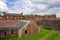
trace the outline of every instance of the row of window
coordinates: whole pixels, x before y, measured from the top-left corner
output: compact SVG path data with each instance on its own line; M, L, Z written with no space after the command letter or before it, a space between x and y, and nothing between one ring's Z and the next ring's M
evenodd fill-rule
M5 37L7 32L5 30L4 35ZM12 36L13 34L13 29L11 32Z
M7 32L5 30L4 35L5 37ZM13 29L11 32L12 36L13 34ZM25 34L27 34L27 30L25 30Z

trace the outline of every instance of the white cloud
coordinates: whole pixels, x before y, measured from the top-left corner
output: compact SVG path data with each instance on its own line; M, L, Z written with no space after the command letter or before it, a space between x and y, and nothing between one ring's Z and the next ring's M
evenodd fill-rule
M45 2L47 0L32 0L30 1L37 2Z
M60 11L60 6L59 5L60 5L60 0L17 0L13 2L9 2L9 4L14 4L11 8L9 8L9 10L8 10L9 12L16 12L16 13L21 13L22 12L26 14L31 14L31 13L34 13L34 14L46 14L46 13L49 14L50 13L50 14L56 12L57 15L60 13L59 11ZM7 2L7 0L0 0L0 1L2 1L3 3L2 3L2 5L0 4L1 5L0 8L5 10L8 9L7 4L3 2ZM3 6L2 8L1 6ZM56 6L56 5L58 5ZM1 3L1 2L0 2ZM34 3L35 2L35 3Z
M52 4L56 4L56 2L60 2L60 0L47 0L47 3Z
M42 9L45 10L44 12L38 12L38 13L42 13L42 14L52 14L52 13L56 13L57 14L57 16L60 16L59 12L60 13L60 0L31 0L31 1L34 1L35 3L36 4L37 1L37 5L36 6L38 7L38 9L42 10ZM42 6L40 4L43 4ZM47 9L46 11L45 9ZM45 3L45 4L44 4ZM37 6L38 5L38 6Z
M34 12L36 14L38 10L46 10L48 8L48 5L47 4L34 4L31 0L18 0L18 1L13 2L13 5L15 3L15 5L11 8L13 10L13 12L16 12L19 13L20 12L20 13L22 12L26 14L30 13L30 14ZM35 0L36 2L37 0ZM42 0L40 0L41 2ZM37 9L39 9L37 10ZM39 0L38 1L39 1Z
M2 1L0 1L0 11L8 11L8 9L7 4Z
M44 4L35 4L35 7L39 9L40 10L46 10L48 7L48 5Z
M7 2L7 0L0 0L0 1Z
M47 10L47 12L52 13L60 13L60 7L56 8L58 7L53 7L55 8L51 8Z
M22 12L26 14L27 13L31 13L33 10L33 6L34 6L32 2L29 0L18 0L14 3L16 4L10 9L14 11L13 12L21 13Z

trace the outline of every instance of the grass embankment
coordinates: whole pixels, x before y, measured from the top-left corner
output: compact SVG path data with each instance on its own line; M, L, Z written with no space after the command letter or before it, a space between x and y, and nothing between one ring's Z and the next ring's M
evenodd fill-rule
M11 37L0 39L1 40L60 40L60 31L52 30L45 29L42 27L40 27L40 33L35 35L29 36L23 38L15 37Z

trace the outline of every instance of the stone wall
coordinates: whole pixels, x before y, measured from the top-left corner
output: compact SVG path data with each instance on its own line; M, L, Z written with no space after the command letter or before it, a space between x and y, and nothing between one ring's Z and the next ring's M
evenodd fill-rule
M45 28L52 29L60 30L60 19L41 19L37 21L37 25L40 25L38 26L43 25Z
M28 24L27 27L24 27L20 29L21 34L20 32L21 36L20 37L30 36L31 35L40 33L39 32L39 27L35 24L32 22ZM27 34L25 34L25 30L27 30Z
M17 30L13 30L13 34L12 35L12 30L7 30L5 31L0 31L0 38L10 37L13 36L17 36Z

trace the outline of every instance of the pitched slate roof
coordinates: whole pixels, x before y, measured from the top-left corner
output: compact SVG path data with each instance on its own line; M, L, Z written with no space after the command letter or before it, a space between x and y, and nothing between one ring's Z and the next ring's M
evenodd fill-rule
M27 26L30 21L22 20L20 21L18 21L17 25L13 26L2 26L4 27L0 26L0 31L10 30L19 29L22 27L24 27L26 24Z

